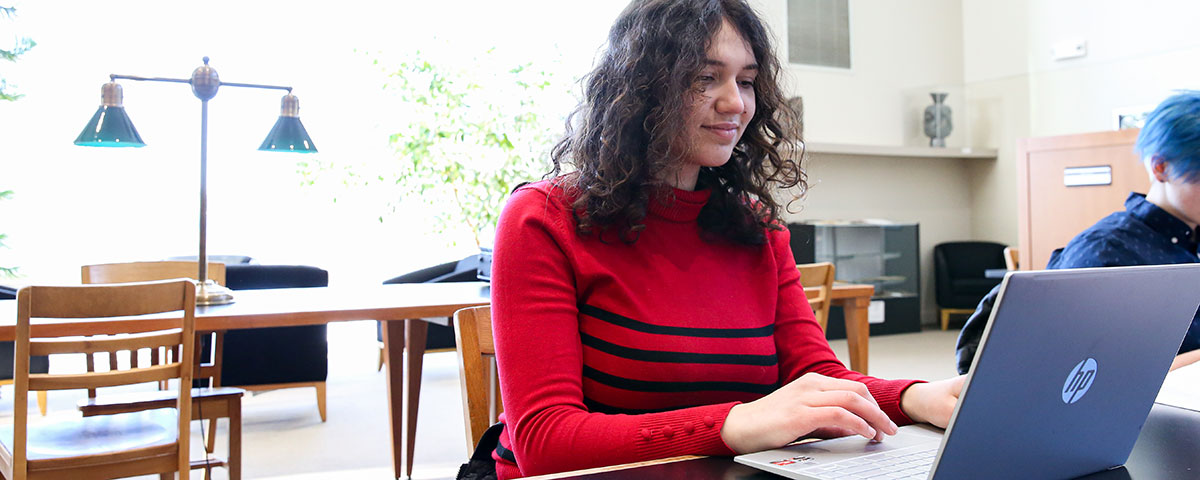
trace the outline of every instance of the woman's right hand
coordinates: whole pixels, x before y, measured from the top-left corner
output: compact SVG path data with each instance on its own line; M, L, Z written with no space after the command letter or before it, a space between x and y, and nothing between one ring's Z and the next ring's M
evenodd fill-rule
M721 430L721 439L737 453L746 453L781 447L806 435L829 436L860 435L869 439L882 440L884 435L894 435L898 428L879 407L863 383L808 373L768 395L753 402L735 405L730 411Z

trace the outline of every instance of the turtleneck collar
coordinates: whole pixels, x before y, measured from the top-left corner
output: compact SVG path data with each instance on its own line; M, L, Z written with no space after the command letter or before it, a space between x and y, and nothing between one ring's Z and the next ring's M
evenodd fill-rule
M692 222L696 220L701 210L710 198L711 190L707 189L700 189L693 191L683 190L664 186L654 191L651 195L648 206L648 215L660 217L666 220L676 222Z

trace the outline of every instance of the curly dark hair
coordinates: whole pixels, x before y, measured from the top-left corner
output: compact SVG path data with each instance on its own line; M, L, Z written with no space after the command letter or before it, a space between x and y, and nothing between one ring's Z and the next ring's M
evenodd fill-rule
M702 167L697 186L713 190L697 221L703 232L743 244L764 244L766 228L777 229L781 206L771 194L773 185L785 190L799 187L800 197L807 187L806 175L789 151L792 145L802 145L795 113L787 104L778 79L780 65L774 53L769 34L759 17L744 0L634 0L621 14L609 32L606 49L595 68L585 79L584 99L567 120L566 135L551 151L554 167L549 176L558 176L564 164L574 166L574 171L556 180L572 197L579 233L615 231L621 240L632 244L643 227L648 205L655 192L664 192L664 174L678 168L689 147L675 140L683 137L689 98L700 91L694 81L704 65L709 46L724 21L728 21L749 44L759 69L755 84L756 112L736 146L730 160L720 167Z

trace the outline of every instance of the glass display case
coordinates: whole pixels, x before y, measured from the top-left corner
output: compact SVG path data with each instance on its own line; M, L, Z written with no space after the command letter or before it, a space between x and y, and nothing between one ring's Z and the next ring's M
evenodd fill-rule
M874 309L882 309L882 315L877 310L872 315L871 334L915 332L920 330L919 228L918 224L907 224L847 221L800 224L790 224L793 251L798 263L831 261L835 266L837 282L868 284L875 286ZM831 311L827 335L831 338L844 338L844 323L840 309L836 307Z

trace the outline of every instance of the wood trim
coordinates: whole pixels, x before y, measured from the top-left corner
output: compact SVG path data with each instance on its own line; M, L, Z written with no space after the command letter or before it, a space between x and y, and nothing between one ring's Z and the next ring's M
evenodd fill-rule
M327 287L251 290L238 291L237 302L226 305L196 307L196 327L202 331L326 324L333 322L375 319L387 321L419 318L423 321L448 325L447 317L459 309L490 304L490 288L483 282L432 284L401 284L359 287ZM39 321L31 327L35 337L58 337L74 335L104 335L165 330L178 327L178 314L173 317L166 315L149 315L145 318L132 318L116 322L94 322L86 320ZM0 300L0 341L12 341L15 337L16 300Z
M1116 146L1135 143L1139 133L1140 129L1125 129L1119 130L1052 136L1021 138L1027 149L1041 151L1088 148L1108 146Z

